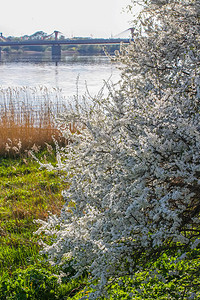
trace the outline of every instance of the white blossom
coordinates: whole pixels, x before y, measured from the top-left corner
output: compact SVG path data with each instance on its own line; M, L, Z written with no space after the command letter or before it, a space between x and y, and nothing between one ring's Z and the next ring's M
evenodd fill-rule
M127 46L121 46L121 50L112 60L118 63L121 73L121 79L117 87L107 83L110 95L106 98L98 98L89 101L87 109L80 105L65 113L58 119L58 125L71 142L63 152L59 151L57 168L66 171L66 178L69 182L70 188L62 193L66 201L59 217L50 216L47 222L42 222L39 232L44 231L48 234L57 236L51 246L46 245L43 250L49 255L49 260L62 264L66 256L74 257L74 267L77 271L77 276L85 270L89 270L93 279L98 279L97 291L91 294L89 299L95 299L104 292L104 287L112 276L121 276L137 269L137 259L139 255L151 256L154 251L168 242L197 246L199 239L194 240L192 229L199 228L200 194L200 130L199 67L200 47L199 0L181 0L150 1L143 2L143 10L136 26L134 42ZM78 122L78 133L73 134L68 130L67 122Z

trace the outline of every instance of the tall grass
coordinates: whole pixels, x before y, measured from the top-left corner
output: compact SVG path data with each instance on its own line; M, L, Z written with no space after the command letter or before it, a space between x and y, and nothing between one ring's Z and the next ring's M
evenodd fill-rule
M55 125L55 118L65 107L64 99L62 97L59 89L52 89L50 90L44 87L33 88L27 87L21 87L17 88L1 88L0 91L0 155L13 152L16 153L32 148L34 144L43 147L47 143L52 144L52 136L59 140L61 135Z

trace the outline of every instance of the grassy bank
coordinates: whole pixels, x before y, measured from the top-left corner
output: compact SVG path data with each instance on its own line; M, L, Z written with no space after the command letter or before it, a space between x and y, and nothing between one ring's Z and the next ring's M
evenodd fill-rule
M55 122L55 116L59 114L65 107L59 94L59 90L51 91L43 87L33 89L24 87L25 88L9 88L0 90L0 212L0 299L70 299L84 287L85 283L85 279L81 278L75 280L70 278L74 273L70 267L66 272L68 275L62 278L62 284L58 285L58 274L60 274L59 268L53 267L39 253L41 247L40 242L41 236L35 236L34 233L38 227L34 220L39 219L45 220L50 213L55 214L59 214L64 201L61 193L64 188L67 188L67 182L64 182L60 173L39 170L38 163L29 155L29 149L31 149L40 161L55 163L55 151L52 147L53 141L52 136L59 142L66 145L67 141L62 139L60 132L56 129ZM69 127L72 132L75 128L69 123Z
M0 246L0 299L68 299L68 294L70 298L78 292L84 285L84 279L71 280L72 270L68 269L68 278L63 278L63 285L57 285L59 269L51 267L39 253L41 247L38 242L40 238L39 236L34 236L33 233L39 226L33 221L39 218L45 220L49 213L59 213L63 202L61 192L63 188L67 188L67 183L62 180L60 174L38 169L38 164L30 157L25 156L16 158L6 158L0 157ZM43 161L49 160L53 163L55 159L54 151L44 151L35 155Z
M75 273L69 262L67 268L52 267L39 252L42 248L40 242L41 237L46 243L51 243L51 239L42 235L38 236L34 235L39 225L33 221L39 219L46 220L49 214L59 214L64 201L61 190L68 188L68 184L64 179L64 174L53 171L49 172L43 169L39 169L38 163L29 154L28 149L32 148L36 157L41 161L55 163L56 152L51 146L52 140L52 133L59 141L60 135L54 124L54 112L52 115L52 104L47 90L41 90L44 101L38 101L38 91L34 90L32 94L26 88L22 90L0 90L2 98L0 116L0 300L22 300L26 299L35 300L57 299L62 300L77 300L89 293L88 284L89 273L79 278L72 278ZM122 300L135 299L141 300L146 299L199 299L200 281L199 277L200 271L200 247L193 249L185 248L180 245L179 250L168 249L167 244L158 260L154 257L148 261L138 261L138 265L142 264L147 268L141 272L139 268L134 274L129 273L125 278L111 278L107 296L98 299ZM54 108L55 114L59 112L60 106ZM33 100L37 100L39 106L36 107ZM178 259L184 254L184 260ZM12 99L17 99L17 102Z
M88 293L87 291L83 292L84 288L87 288L88 277L73 279L74 271L70 266L70 261L68 268L63 270L58 267L52 267L39 252L41 248L39 241L41 237L33 234L39 226L33 221L39 218L45 220L50 213L59 213L64 201L61 194L62 190L68 188L68 183L63 180L61 174L54 171L48 172L45 170L40 170L36 161L30 157L24 156L12 158L0 156L0 261L0 300L12 299L16 300L31 299L29 300L39 299L43 300L50 299L68 300L70 299L77 300ZM200 248L188 251L184 260L179 260L180 253L176 252L163 251L163 255L157 261L152 257L152 261L146 262L146 271L136 273L123 278L113 278L106 298L102 297L101 299L119 300L132 299L186 299L194 293L197 294L192 299L199 299L198 291L200 284L199 274L200 268ZM35 154L43 162L49 161L55 164L55 152L49 149ZM59 275L61 271L66 273L60 280L61 284L58 284ZM46 242L50 242L46 236Z

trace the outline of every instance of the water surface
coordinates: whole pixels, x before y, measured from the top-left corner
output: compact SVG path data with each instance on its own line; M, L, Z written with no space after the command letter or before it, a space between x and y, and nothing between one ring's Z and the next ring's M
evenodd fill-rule
M0 88L15 87L33 87L44 86L48 88L57 88L62 90L63 96L69 98L76 94L77 88L77 80L79 77L78 84L79 95L85 94L86 89L86 84L92 96L98 93L104 83L104 81L109 79L114 83L119 80L119 72L115 64L114 66L106 56L63 56L61 62L59 62L57 66L48 59L44 60L44 56L24 55L17 59L3 59L0 65Z

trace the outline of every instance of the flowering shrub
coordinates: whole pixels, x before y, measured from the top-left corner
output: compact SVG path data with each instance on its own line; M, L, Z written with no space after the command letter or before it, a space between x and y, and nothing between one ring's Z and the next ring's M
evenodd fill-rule
M64 134L72 143L61 153L57 152L58 162L57 168L66 171L66 177L70 184L70 189L63 192L66 202L59 216L50 216L47 222L41 221L42 225L39 230L54 237L52 245L44 245L44 251L52 262L64 263L66 257L73 257L74 267L77 271L77 276L87 270L91 273L92 280L97 280L96 292L91 293L90 299L95 299L104 293L105 287L111 278L134 274L137 269L141 269L152 256L159 257L166 249L179 247L192 248L198 247L200 231L200 155L200 75L199 64L200 0L165 0L159 1L147 0L131 2L142 2L143 8L135 24L135 39L129 46L122 46L120 51L112 59L118 62L121 69L121 79L118 86L108 85L109 95L106 99L100 94L89 102L83 101L59 118L58 125ZM72 134L65 125L69 122L78 122L80 127L77 133Z

